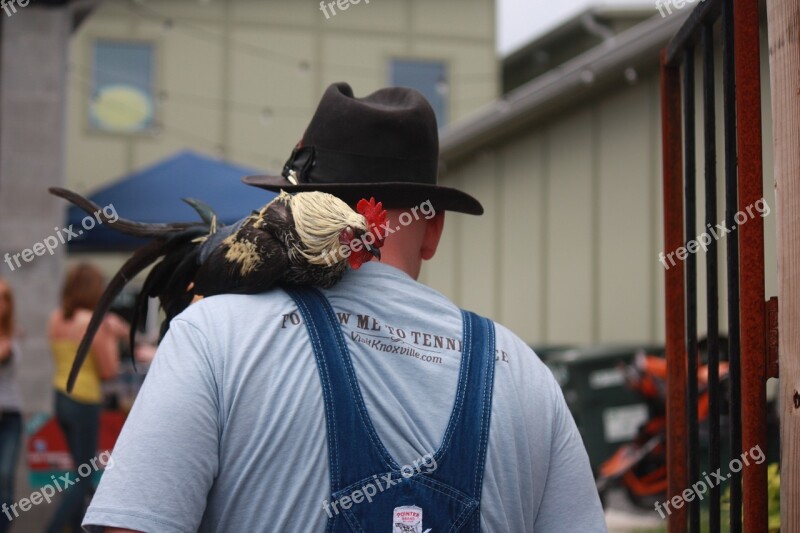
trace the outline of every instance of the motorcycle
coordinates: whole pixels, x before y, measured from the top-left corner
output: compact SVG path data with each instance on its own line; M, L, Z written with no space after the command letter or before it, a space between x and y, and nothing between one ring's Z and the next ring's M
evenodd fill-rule
M651 415L650 419L641 426L633 440L620 446L612 456L600 465L596 482L597 488L603 500L607 490L620 484L625 490L631 502L638 506L652 508L654 502L665 499L667 488L666 444L666 388L667 366L664 357L640 353L635 356L633 364L624 366L627 386L642 395L648 403ZM702 434L707 434L707 427L709 408L708 380L709 370L708 365L698 366L698 403L697 414ZM728 380L728 362L719 361L719 378L721 388ZM704 348L704 342L699 348Z

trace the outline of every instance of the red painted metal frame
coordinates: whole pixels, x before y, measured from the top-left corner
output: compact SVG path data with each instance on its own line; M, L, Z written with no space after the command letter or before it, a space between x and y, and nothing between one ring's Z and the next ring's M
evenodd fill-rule
M764 261L764 220L754 208L755 203L763 199L763 166L761 110L760 32L758 0L733 0L738 176L738 210L748 217L739 226L740 307L742 449L750 464L743 466L743 504L744 532L767 532L767 464L754 464L750 450L759 445L765 454L767 445L765 381L776 374L775 353L767 354L777 337L776 324L766 324L770 311L775 315L775 303L765 304ZM689 486L687 448L688 444L686 330L684 265L680 261L665 272L666 306L666 353L668 368L667 399L668 442L667 449L669 498L678 495ZM679 44L671 43L672 60L665 49L661 58L661 91L665 242L665 254L684 246L683 237L684 205L683 188L681 81L679 52L705 14L709 14L714 6L696 7L697 21L682 29ZM670 532L684 532L687 528L686 506L672 510L668 523Z
M688 443L687 390L688 371L686 354L685 293L684 263L680 261L665 271L666 319L667 398L667 436L668 500L680 494L689 486L687 449ZM661 98L662 120L663 176L665 255L684 245L683 224L683 183L681 93L680 68L666 65L666 51L661 52ZM686 530L687 518L687 508L683 504L679 509L669 506L672 511L668 519L668 532L682 533Z
M763 197L760 47L759 5L757 0L734 0L734 35L736 91L739 211L748 215L746 221L738 226L740 245L740 311L742 422L742 452L747 453L758 445L765 454L767 439L766 416L766 391L767 365L765 332L764 220L752 206ZM743 468L743 502L744 532L767 532L768 523L767 508L767 479L766 464L756 465L752 463Z

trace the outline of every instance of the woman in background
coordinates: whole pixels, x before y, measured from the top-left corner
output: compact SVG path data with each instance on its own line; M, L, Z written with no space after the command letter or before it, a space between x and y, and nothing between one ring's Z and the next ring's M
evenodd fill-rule
M22 431L21 398L16 381L16 370L20 354L19 346L15 339L14 302L10 287L6 281L0 278L0 508L6 509L14 503L14 479L20 448L20 442ZM5 533L10 527L10 521L6 513L0 513L0 533Z
M71 395L66 392L66 384L77 349L104 289L104 281L101 273L94 265L80 264L69 270L62 290L61 307L51 314L48 330L49 341L55 362L55 375L54 380L56 417L65 435L74 464L70 479L78 478L77 470L81 465L88 464L97 454L98 437L103 396L101 382L117 377L119 362L119 342L127 336L128 328L116 315L107 315L93 340L88 357L80 370ZM74 484L67 490L49 528L51 532L62 533L65 526L70 526L73 532L80 532L86 496L92 483L88 482Z

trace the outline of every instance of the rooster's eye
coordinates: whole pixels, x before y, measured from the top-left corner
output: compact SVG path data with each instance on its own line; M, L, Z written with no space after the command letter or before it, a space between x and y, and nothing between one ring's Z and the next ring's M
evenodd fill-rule
M343 245L349 245L350 243L355 237L354 230L350 227L348 227L343 230L340 233L339 239L339 243Z

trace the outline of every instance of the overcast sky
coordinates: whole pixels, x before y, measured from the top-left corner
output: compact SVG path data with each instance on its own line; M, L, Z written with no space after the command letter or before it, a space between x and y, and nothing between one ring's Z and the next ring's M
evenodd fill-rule
M591 6L652 6L655 11L654 0L501 0L497 0L498 9L497 24L498 53L503 56L516 49L577 13Z

